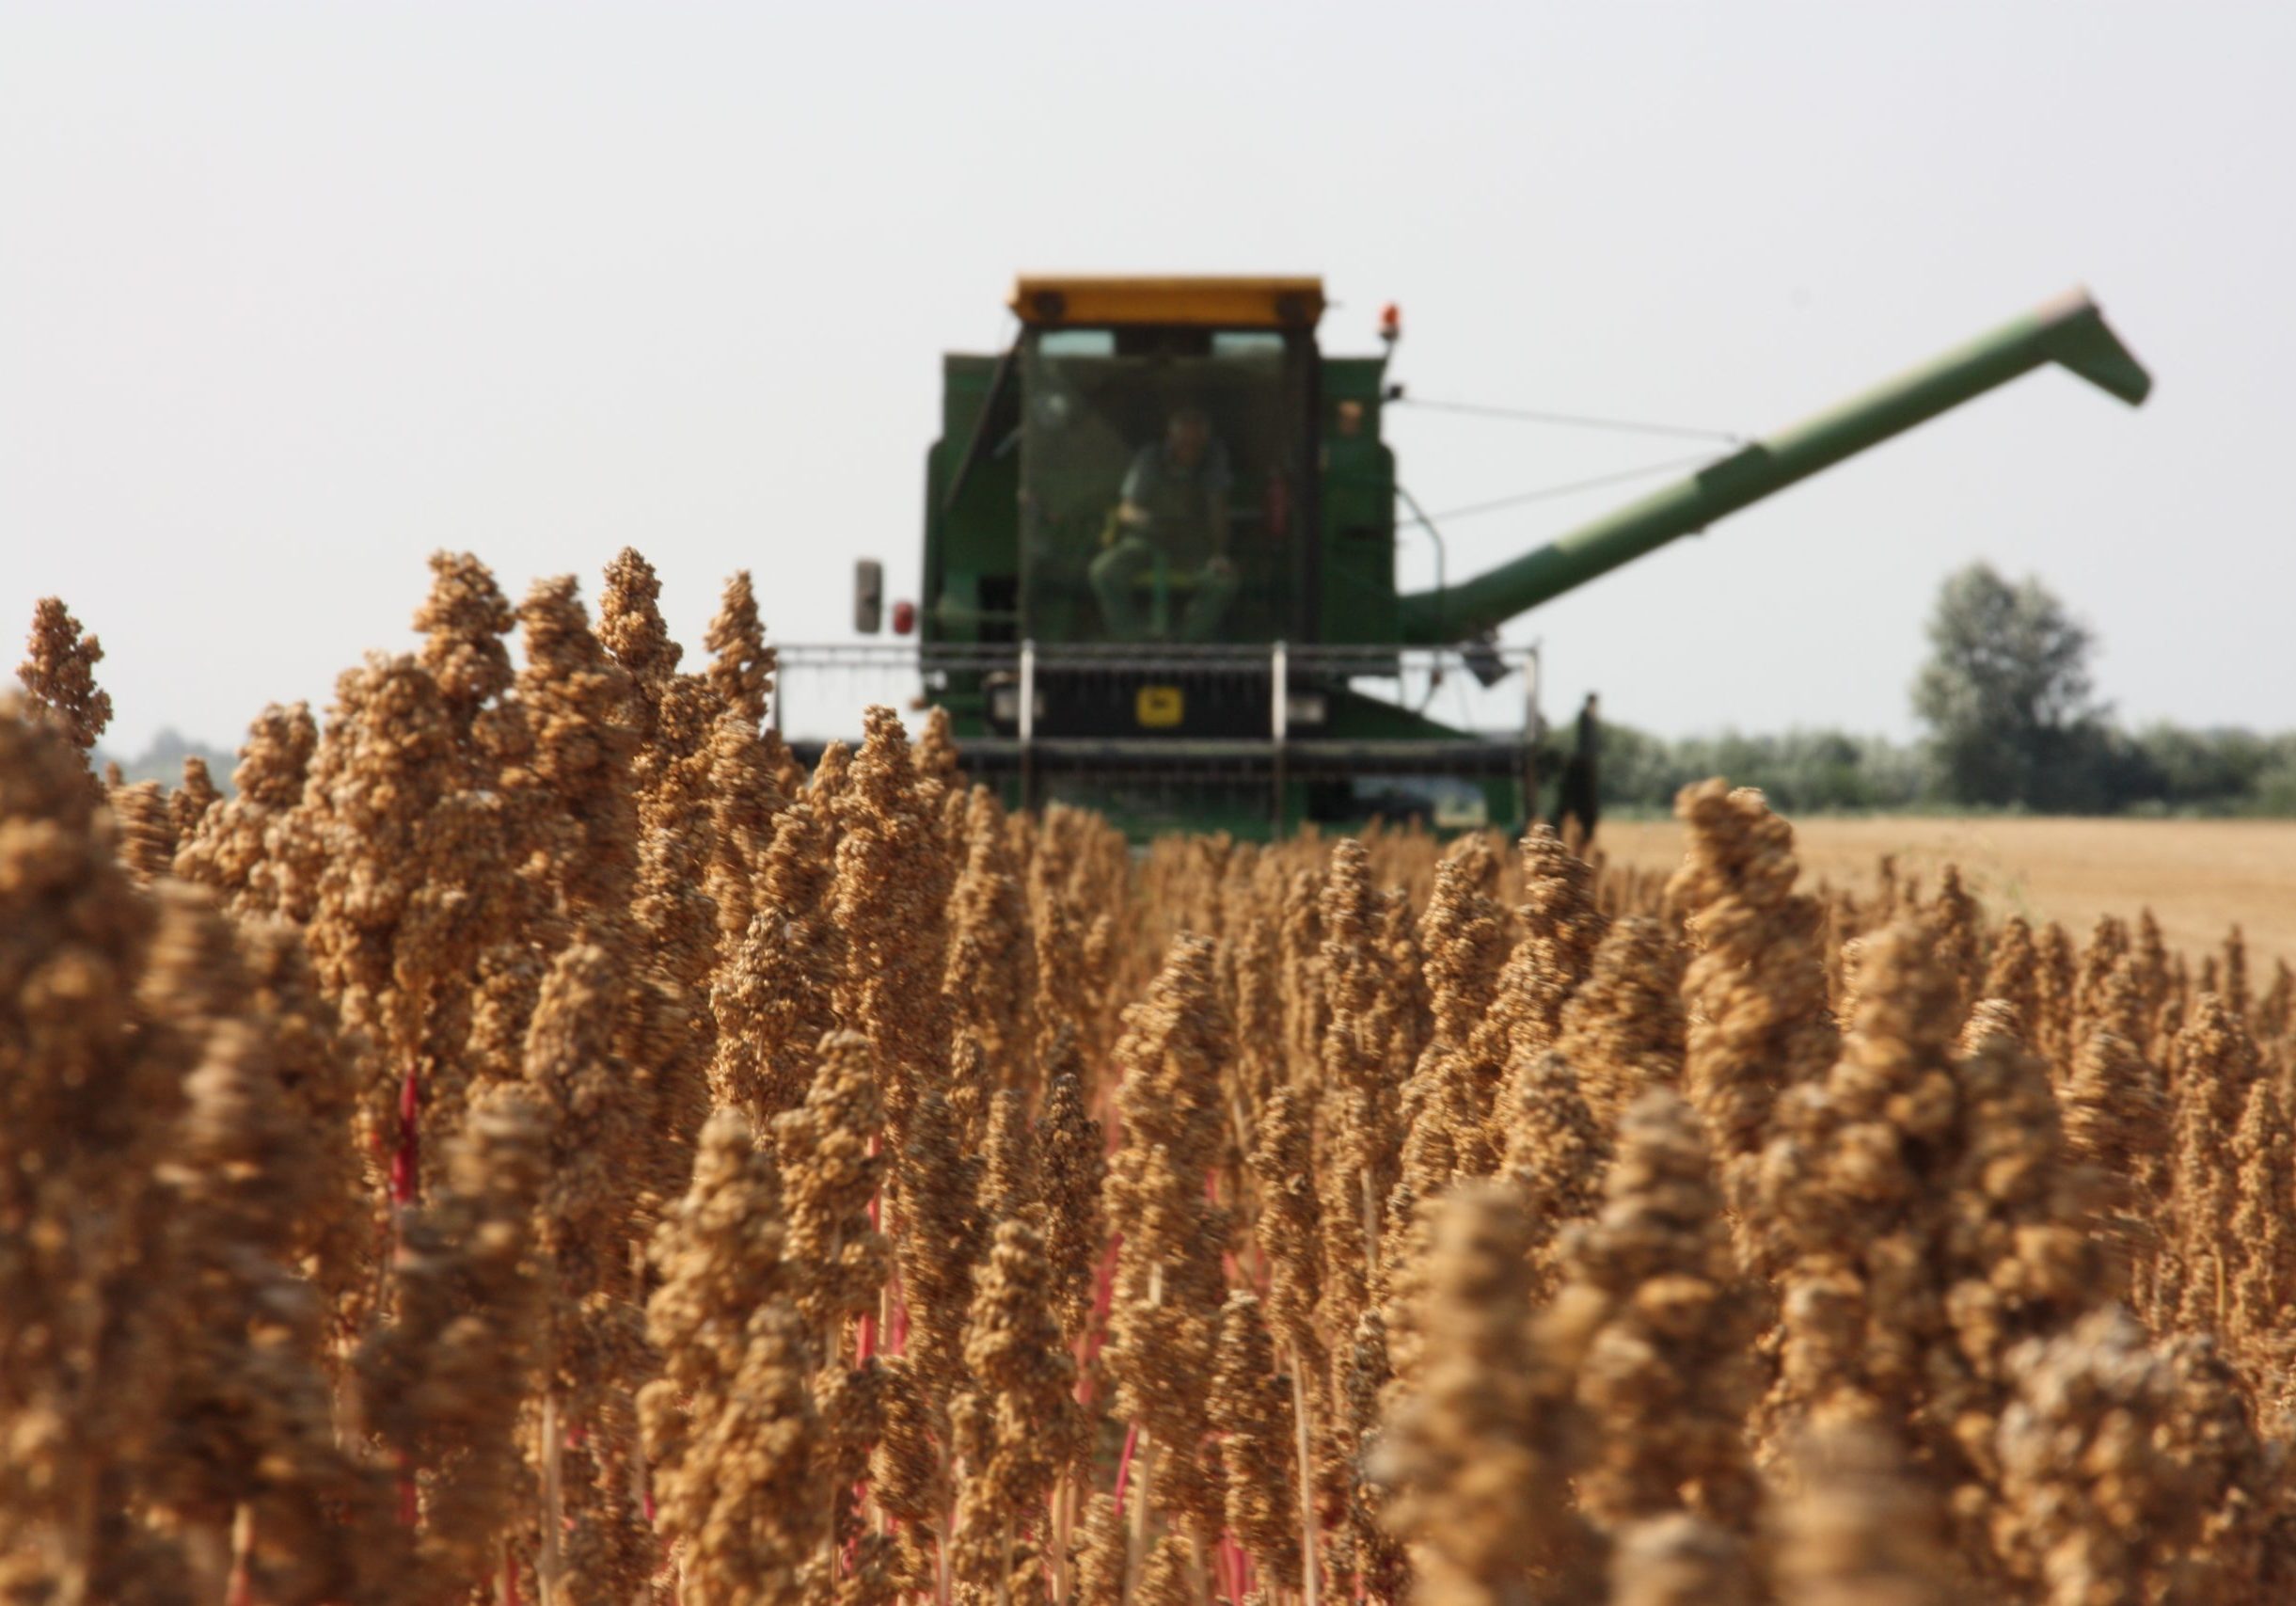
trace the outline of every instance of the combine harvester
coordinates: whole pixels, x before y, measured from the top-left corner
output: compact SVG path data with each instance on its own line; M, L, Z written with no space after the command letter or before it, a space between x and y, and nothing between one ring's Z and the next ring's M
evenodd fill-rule
M1448 828L1519 825L1537 809L1541 738L1536 649L1498 645L1497 628L1517 615L2051 361L2134 405L2151 382L2085 294L2073 293L1810 421L1738 448L1642 499L1474 578L1404 595L1395 585L1398 484L1382 412L1402 395L1386 377L1398 326L1388 310L1378 357L1325 357L1316 337L1325 300L1318 278L1022 278L1010 298L1021 332L1004 354L945 357L942 436L927 455L922 605L896 604L893 628L916 642L783 648L784 680L830 668L896 670L948 713L969 772L1021 806L1062 800L1101 809L1140 836L1180 828L1265 838L1313 822L1337 830L1405 816ZM1425 715L1433 689L1461 675L1489 688L1519 676L1521 723L1503 732L1458 729ZM856 628L874 635L883 617L881 564L863 560L856 582Z

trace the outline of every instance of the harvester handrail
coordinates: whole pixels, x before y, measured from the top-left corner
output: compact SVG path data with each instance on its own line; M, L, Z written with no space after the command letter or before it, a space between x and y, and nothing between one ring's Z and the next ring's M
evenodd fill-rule
M1468 657L1468 646L1452 644L1279 644L1044 643L1032 644L1037 669L1093 669L1132 672L1168 670L1179 673L1266 667L1280 647L1288 670L1294 674L1394 677L1399 666L1449 668ZM970 672L1018 671L1024 648L1022 644L908 644L854 642L776 644L776 660L782 668ZM1472 646L1475 657L1488 655L1512 671L1534 658L1535 647L1499 644Z

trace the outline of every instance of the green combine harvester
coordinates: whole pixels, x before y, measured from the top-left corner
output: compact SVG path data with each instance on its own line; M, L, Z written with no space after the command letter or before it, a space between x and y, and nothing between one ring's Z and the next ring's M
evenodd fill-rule
M1415 818L1442 828L1516 827L1536 813L1542 767L1536 650L1499 645L1496 630L1515 616L2041 366L2055 362L2133 405L2151 382L2085 294L2070 294L1803 423L1734 450L1671 485L1484 573L1406 595L1395 585L1398 483L1382 415L1401 395L1386 375L1397 327L1390 309L1379 356L1328 357L1317 343L1324 297L1318 278L1021 278L1010 297L1021 332L1002 355L947 355L942 435L927 455L922 601L894 609L895 631L914 630L925 702L946 708L968 771L1019 805L1065 801L1102 809L1139 835L1186 828L1265 838L1310 822L1343 830L1375 818ZM1433 688L1463 675L1487 689L1519 678L1521 720L1503 731L1458 729L1425 714ZM864 561L857 587L856 626L874 632L882 617L881 567ZM807 667L806 649L789 649L785 668Z

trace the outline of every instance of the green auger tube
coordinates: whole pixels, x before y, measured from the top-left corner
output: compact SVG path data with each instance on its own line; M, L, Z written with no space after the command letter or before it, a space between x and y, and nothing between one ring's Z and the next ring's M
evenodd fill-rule
M1676 483L1463 583L1399 598L1401 641L1409 645L1444 645L1474 638L1529 610L2048 363L2058 363L2131 405L2141 404L2151 388L2150 376L2107 325L2085 290L2076 290L1872 390L1764 440L1752 442Z

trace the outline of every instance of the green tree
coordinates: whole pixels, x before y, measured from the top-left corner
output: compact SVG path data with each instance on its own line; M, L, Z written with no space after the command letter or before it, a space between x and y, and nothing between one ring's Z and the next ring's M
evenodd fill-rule
M2097 699L2089 665L2096 643L2092 633L2035 577L2012 585L1988 565L1978 562L1945 579L1927 629L1933 652L1913 685L1913 710L1928 727L1928 753L1945 794L1959 803L2082 812L2109 808L2114 804L2115 752L2105 706Z

